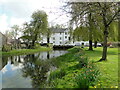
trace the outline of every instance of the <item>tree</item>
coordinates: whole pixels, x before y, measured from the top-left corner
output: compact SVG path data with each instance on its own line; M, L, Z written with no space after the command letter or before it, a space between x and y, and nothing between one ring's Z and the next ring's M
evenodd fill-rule
M18 39L19 33L21 30L19 26L18 25L14 25L11 27L11 31L9 31L9 35L13 37L10 39L13 39L13 45L15 49L19 48L20 44L17 39Z
M18 35L20 35L18 33L20 29L18 25L14 25L11 27L12 31L11 32L13 36L13 40L14 38L16 40Z
M119 28L118 25L118 21L113 21L110 25L108 29L110 31L108 37L108 41L110 41L115 42L113 41L117 42L118 40L118 32Z
M107 29L109 28L111 23L117 19L117 15L119 14L120 10L120 8L118 8L118 3L116 2L101 2L89 3L91 2L87 3L89 2L85 3L83 2L79 3L71 2L73 3L69 3L67 4L71 5L71 12L70 12L72 16L72 19L76 22L77 20L77 24L78 22L80 26L82 21L82 24L85 24L89 18L85 19L83 18L85 17L91 13L93 14L91 15L96 15L95 17L95 23L96 23L100 26L97 26L103 29L100 31L102 31L101 34L103 38L103 48L102 59L101 57L100 61L106 60L107 56L107 48L108 34L111 32ZM91 22L93 23L94 21L94 20L92 21L90 21L91 24ZM91 25L89 26L92 28ZM92 29L90 30L94 31ZM90 32L91 34L91 31Z
M24 39L28 39L26 40L30 43L29 48L35 48L35 43L40 40L41 36L46 35L47 31L48 31L48 27L47 14L43 11L37 10L39 11L35 11L32 15L31 18L32 16L32 21L31 19L30 23L26 23L24 29Z
M84 40L89 40L89 50L93 50L92 45L93 40L95 41L99 40L100 36L98 39L98 36L95 34L101 34L97 32L101 32L100 31L98 27L97 29L95 25L97 24L95 20L95 17L96 13L92 12L93 10L93 6L91 5L95 3L88 3L90 2L86 3L81 3L82 2L78 3L71 3L71 9L72 21L71 19L72 23L74 20L76 27L77 25L77 30L79 26L80 27L79 29L80 33L76 33L81 35L78 35L83 37L79 37ZM82 28L83 26L84 28L84 29ZM86 30L85 28L86 26Z
M108 3L106 2L102 3L98 2L99 11L102 12L100 14L102 18L103 25L104 29L103 34L104 32L103 36L104 36L103 46L103 50L102 57L99 61L107 60L107 47L108 35L109 33L108 28L109 28L111 23L116 19L117 19L117 15L119 14L120 10L119 8L118 10L118 4L116 3Z

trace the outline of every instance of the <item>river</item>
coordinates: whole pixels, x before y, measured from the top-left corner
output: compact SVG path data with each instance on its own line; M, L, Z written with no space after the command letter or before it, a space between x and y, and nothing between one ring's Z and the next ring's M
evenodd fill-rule
M64 54L68 52L64 50L55 50L53 51L45 52L41 52L33 54L27 55L14 56L8 57L2 57L2 60L1 58L0 63L2 63L1 67L0 68L0 88L40 88L44 86L48 87L47 86L46 84L45 86L46 81L47 83L48 77L51 71L55 70L57 67L52 60L54 58Z

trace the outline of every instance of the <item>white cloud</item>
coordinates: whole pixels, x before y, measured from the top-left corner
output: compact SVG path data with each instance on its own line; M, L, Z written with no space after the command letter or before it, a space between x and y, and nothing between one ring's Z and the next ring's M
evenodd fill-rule
M13 65L11 65L11 67L12 71L23 68L23 64L15 62L17 63L15 63L16 65L17 66Z
M10 26L17 25L21 26L25 21L25 19L21 18L16 18L12 17L10 20Z
M4 12L6 15L5 17L4 15L4 20L0 21L1 22L0 24L3 23L2 26L4 27L0 28L0 30L1 30L9 28L13 25L16 24L20 25L26 21L30 21L32 13L36 10L44 10L48 15L48 21L51 22L55 23L56 22L62 24L60 23L64 23L68 20L67 19L63 12L62 13L59 9L61 5L60 1L59 3L60 0L0 0L0 9L2 12L2 14L0 14L1 15L3 15ZM7 17L8 19L10 21L7 21ZM61 15L63 16L60 16Z
M2 74L6 73L8 71L6 67L6 66L1 70Z
M0 24L1 28L0 26L0 31L3 32L7 29L9 28L7 28L8 26L7 19L9 18L4 14L2 15L0 15Z

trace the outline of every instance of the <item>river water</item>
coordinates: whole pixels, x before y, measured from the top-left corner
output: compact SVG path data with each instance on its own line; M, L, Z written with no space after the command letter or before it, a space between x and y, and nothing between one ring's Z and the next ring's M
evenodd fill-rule
M55 50L53 51L45 52L41 52L33 54L27 55L16 56L6 57L2 57L2 60L1 58L0 63L2 63L2 65L0 67L0 88L40 88L44 86L45 86L45 82L47 82L48 78L49 75L51 71L55 70L57 67L52 60L54 58L64 54L68 52L64 50Z

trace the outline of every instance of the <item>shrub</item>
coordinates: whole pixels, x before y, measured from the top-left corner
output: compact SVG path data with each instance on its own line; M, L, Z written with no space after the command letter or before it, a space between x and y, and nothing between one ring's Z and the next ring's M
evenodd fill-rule
M80 74L77 75L76 80L77 84L79 88L89 88L89 86L94 86L96 82L98 79L98 77L100 73L98 69L97 69L93 63L90 63L86 66L88 67L84 67L81 71Z
M63 78L61 77L65 76L66 72L65 69L60 69L55 71L54 71L50 73L49 81L50 81L57 78Z
M36 49L41 47L39 43L35 43L34 49L35 48Z
M85 56L84 52L80 51L82 52L80 52L76 54L75 53L75 58L78 62L79 60L79 67L81 68L85 66L87 66L88 62L88 58Z
M120 43L118 42L112 42L111 44L113 48L118 47L120 47Z
M2 51L7 52L11 50L11 46L9 45L3 45L2 50Z
M74 53L79 52L81 49L82 51L82 49L78 47L75 47L68 50L72 53Z

